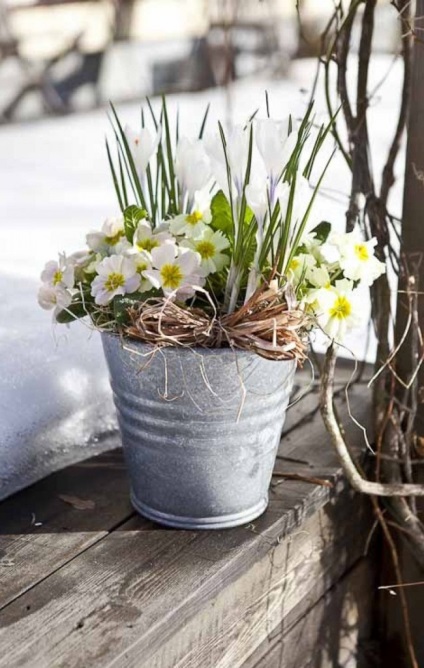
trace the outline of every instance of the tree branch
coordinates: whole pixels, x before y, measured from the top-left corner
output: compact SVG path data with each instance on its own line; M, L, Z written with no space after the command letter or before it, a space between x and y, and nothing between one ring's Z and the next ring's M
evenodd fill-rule
M345 475L352 487L357 491L368 495L390 497L424 496L424 485L412 484L372 482L364 478L351 456L335 414L333 403L334 387L334 380L336 361L336 349L332 343L326 353L322 377L320 407L322 416L326 427L329 433L334 447L337 453Z

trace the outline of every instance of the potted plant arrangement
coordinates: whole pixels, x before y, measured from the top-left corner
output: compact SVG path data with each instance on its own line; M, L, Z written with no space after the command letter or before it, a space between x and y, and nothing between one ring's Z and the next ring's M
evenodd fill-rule
M205 134L207 111L195 139L179 136L178 122L171 124L165 99L157 115L148 103L149 124L143 111L140 131L124 127L112 106L112 124L116 141L116 153L106 146L120 213L86 236L87 249L46 264L38 297L41 307L54 310L54 319L61 324L86 316L101 334L111 380L131 486L132 504L142 515L167 525L186 528L226 528L249 522L266 510L269 486L296 366L306 358L308 333L318 326L332 339L340 340L362 313L356 296L359 283L371 284L385 269L373 254L374 241L364 241L355 233L337 235L325 221L310 231L308 221L319 188L333 154L323 163L317 160L332 124L315 127L311 104L302 120L252 119L226 133L220 123L216 133Z

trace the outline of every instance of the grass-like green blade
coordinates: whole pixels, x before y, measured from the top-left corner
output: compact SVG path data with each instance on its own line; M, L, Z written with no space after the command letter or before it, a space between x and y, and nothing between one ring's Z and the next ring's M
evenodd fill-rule
M124 176L122 161L120 153L118 148L118 158L120 175L122 192L123 201L126 208L128 205L128 199L126 185L125 174Z
M118 116L113 104L111 102L110 104L112 111L119 133L119 141L121 146L123 158L125 157L132 175L133 184L135 187L136 192L138 196L139 202L144 209L148 210L143 191L141 185L130 147Z
M168 213L175 215L178 213L178 203L174 162L170 129L169 121L165 97L162 97L162 108L165 133L165 139L167 159L169 174L169 202Z
M124 212L125 206L120 192L119 185L114 166L109 146L107 139L105 139L105 144L112 178L120 209Z
M198 137L202 140L204 133L208 117L210 109L210 103L208 103L202 121L200 128Z

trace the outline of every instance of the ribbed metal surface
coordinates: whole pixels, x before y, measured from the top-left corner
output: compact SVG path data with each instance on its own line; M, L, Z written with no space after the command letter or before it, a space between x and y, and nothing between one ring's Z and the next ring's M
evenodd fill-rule
M222 349L186 349L171 347L154 352L152 346L128 340L124 345L118 337L102 333L103 344L109 368L131 485L132 503L142 514L161 523L186 528L225 528L251 521L266 509L268 489L295 371L295 363L268 361L252 353Z

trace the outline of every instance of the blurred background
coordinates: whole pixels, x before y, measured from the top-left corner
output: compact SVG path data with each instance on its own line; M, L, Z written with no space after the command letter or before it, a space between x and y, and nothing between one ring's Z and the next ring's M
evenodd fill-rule
M316 55L320 37L333 4L331 0L285 0L0 0L0 79L1 101L0 118L5 122L39 117L45 113L60 114L89 109L109 101L137 100L146 95L204 90L227 84L236 79L265 76L275 78L290 77L291 61ZM389 3L382 1L377 50L392 52L397 48L398 32Z
M237 0L0 0L0 323L0 498L52 470L116 443L114 414L98 335L81 324L58 328L52 325L50 314L38 308L36 296L40 271L60 251L72 252L83 247L85 233L118 212L103 143L109 129L106 111L110 99L116 104L123 121L139 126L141 102L148 94L157 105L158 96L166 92L171 110L179 110L182 131L196 134L206 105L211 102L210 129L220 116L228 124L245 120L259 105L264 116L265 90L269 93L272 117L303 113L315 82L316 120L327 118L323 85L316 75L320 39L334 4L328 0ZM375 166L383 165L398 107L402 68L397 59L401 28L389 0L379 0L369 86L372 96L370 130ZM344 162L336 158L328 173L315 215L316 222L326 219L342 230L351 178ZM346 343L358 358L373 357L373 345L366 346L368 335L366 326ZM398 181L391 205L394 214L401 215L403 154L397 164ZM350 62L349 79L354 86L356 62ZM364 293L364 313L369 306Z

